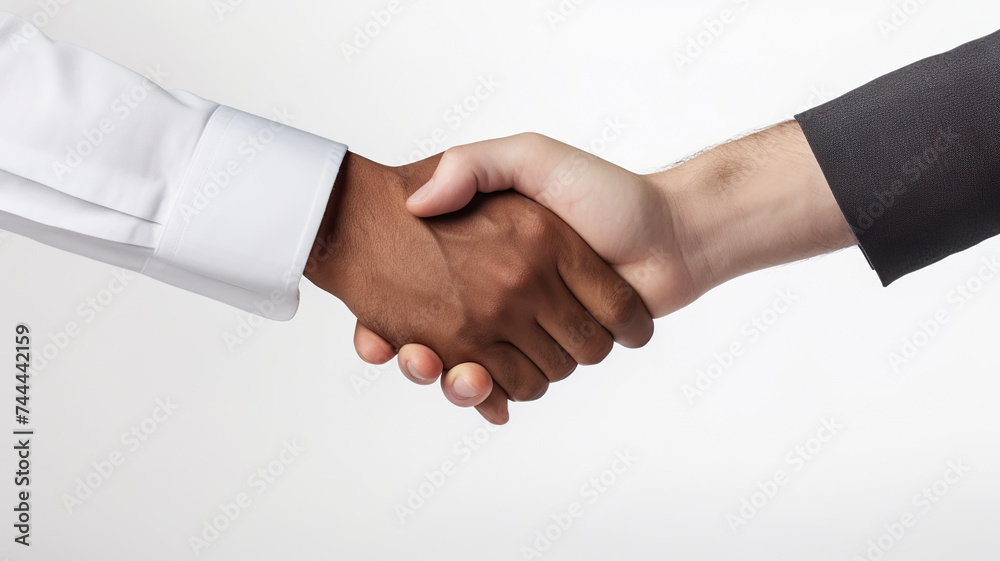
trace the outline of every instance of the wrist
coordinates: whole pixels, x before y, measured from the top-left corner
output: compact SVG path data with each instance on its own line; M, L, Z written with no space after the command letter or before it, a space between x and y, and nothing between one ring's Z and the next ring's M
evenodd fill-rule
M360 254L357 242L360 238L375 238L372 232L366 232L374 222L371 208L379 204L380 196L376 187L387 182L389 178L383 174L390 169L349 152L344 157L308 260L302 275L319 287L337 297L343 299L342 292L352 276Z
M676 243L694 285L700 293L746 273L819 255L855 245L856 241L798 124L792 121L710 150L677 167L651 177L666 198Z
M303 276L319 287L326 287L326 264L333 259L339 247L335 233L335 227L339 205L347 179L347 175L353 156L349 151L343 160L327 203L323 218L319 227L303 272Z

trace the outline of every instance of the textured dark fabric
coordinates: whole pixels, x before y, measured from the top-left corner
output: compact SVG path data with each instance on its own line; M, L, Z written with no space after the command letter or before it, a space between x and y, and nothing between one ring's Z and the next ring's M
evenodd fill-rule
M858 238L860 246L884 285L1000 233L1000 31L947 52L918 62L880 78L837 99L796 116L844 214Z

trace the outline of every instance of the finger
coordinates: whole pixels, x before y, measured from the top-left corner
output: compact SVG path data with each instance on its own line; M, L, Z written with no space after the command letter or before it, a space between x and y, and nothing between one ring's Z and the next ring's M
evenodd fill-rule
M538 324L534 329L523 330L512 337L512 343L533 362L551 383L563 380L575 370L578 360L550 335L549 331ZM602 329L609 345L614 345L610 335ZM574 301L575 307L585 314L587 313L579 304ZM568 300L572 299L566 290ZM592 319L590 324L597 324Z
M415 216L428 217L455 211L466 206L477 192L485 193L514 188L523 195L538 200L546 186L546 180L565 157L576 149L542 136L529 133L457 147L446 151L431 179L408 199L407 207Z
M494 385L492 391L480 405L476 406L477 411L489 422L496 425L505 425L509 420L509 398L505 391L501 387Z
M442 373L443 369L443 363L436 353L431 349L423 345L417 344L407 344L401 348L398 357L398 365L405 377L414 382L421 385L429 385L435 382Z
M614 341L613 335L591 315L561 281L557 281L564 287L562 291L555 291L546 298L546 307L538 316L538 322L560 348L564 350L575 362L585 365L599 364L613 349Z
M509 343L501 343L494 346L480 363L486 368L495 382L494 387L499 386L504 390L505 394L515 401L530 401L538 399L546 392L549 385L549 381L539 368L517 347Z
M493 381L488 371L480 365L475 363L464 363L453 368L444 374L441 379L442 389L445 395L452 403L461 407L469 407L481 405L490 394L494 386Z
M393 358L396 354L395 348L381 337L363 325L359 321L356 325L356 328L353 340L355 348L359 356L366 362L372 364L384 364Z
M653 335L653 321L639 295L605 262L590 249L581 239L573 235L569 237L568 251L561 252L558 261L558 270L566 285L579 302L589 311L592 316L612 334L615 340L627 347L636 348L645 345Z

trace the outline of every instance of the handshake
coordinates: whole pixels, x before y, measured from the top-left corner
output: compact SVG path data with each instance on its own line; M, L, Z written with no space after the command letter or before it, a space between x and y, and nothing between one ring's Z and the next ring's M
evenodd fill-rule
M509 420L508 401L529 401L543 396L549 384L567 378L579 364L597 364L611 352L614 342L633 348L645 345L653 334L653 319L680 309L715 286L747 272L856 244L798 124L788 122L708 151L659 173L639 176L575 148L533 133L453 148L441 155L406 166L390 169L350 153L345 159L304 273L316 285L343 300L358 319L354 342L359 355L369 363L384 363L397 354L402 373L418 384L431 384L441 377L444 393L456 406L475 406L488 421L501 425Z

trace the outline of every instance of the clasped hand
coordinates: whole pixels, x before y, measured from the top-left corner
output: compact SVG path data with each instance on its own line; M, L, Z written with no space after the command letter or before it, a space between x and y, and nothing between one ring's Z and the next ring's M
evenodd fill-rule
M430 179L439 165L440 156L402 167L390 169L350 153L343 164L305 274L314 284L340 298L359 319L359 352L370 361L385 362L403 345L414 344L400 362L403 370L413 379L432 382L441 372L464 364L486 369L490 377L474 377L472 389L454 388L452 398L461 405L475 405L489 421L500 424L508 421L507 400L524 401L540 398L551 382L563 380L580 364L594 364L606 358L615 341L631 348L645 344L652 335L653 323L639 295L561 219L539 204L513 192L476 196L465 209L434 218L418 218L407 209L407 199Z

